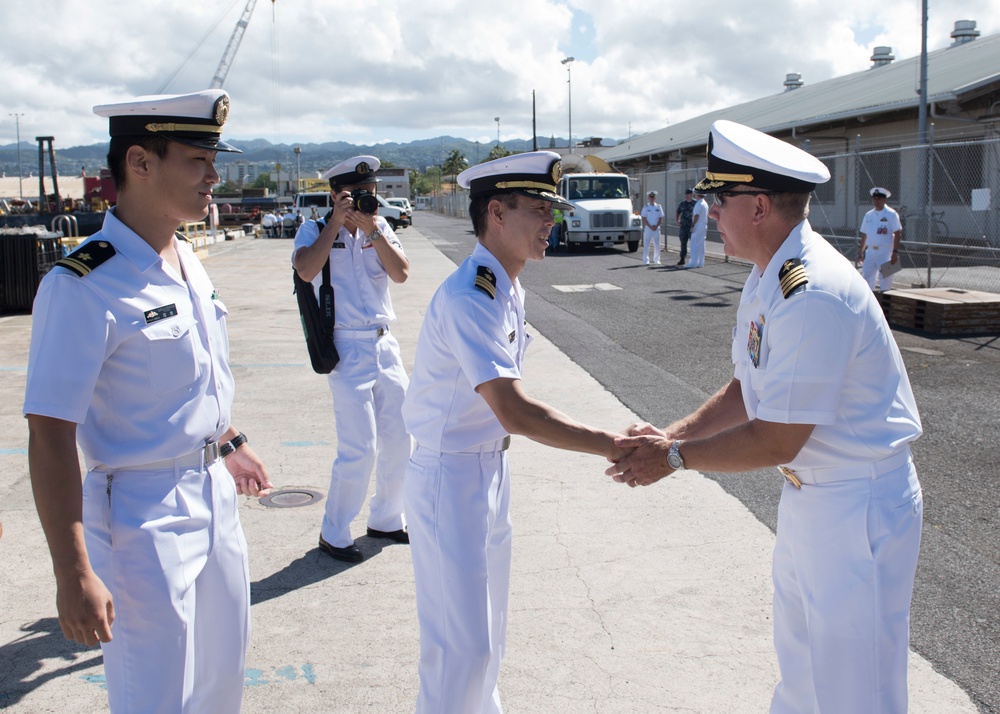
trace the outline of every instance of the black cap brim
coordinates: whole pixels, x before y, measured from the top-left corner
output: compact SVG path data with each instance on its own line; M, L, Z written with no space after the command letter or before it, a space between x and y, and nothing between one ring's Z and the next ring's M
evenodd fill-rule
M201 139L197 138L187 138L162 134L158 136L183 144L197 148L213 151L233 153L243 153L241 150L220 139L214 138Z

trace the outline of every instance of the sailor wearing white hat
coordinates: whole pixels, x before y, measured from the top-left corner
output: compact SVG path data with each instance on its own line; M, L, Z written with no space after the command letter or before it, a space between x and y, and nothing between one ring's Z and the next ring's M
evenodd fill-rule
M511 552L509 435L519 433L553 446L616 458L622 454L613 445L614 434L587 426L526 395L520 383L524 354L531 339L526 330L523 290L517 278L528 260L543 260L553 222L552 206L571 206L555 193L561 170L558 154L542 151L511 156L472 167L458 175L458 185L469 189L472 224L478 240L471 256L439 287L428 307L418 341L410 388L403 406L404 420L416 443L407 471L405 491L420 629L420 684L416 712L501 712L497 681L505 649Z
M411 444L400 411L408 383L398 343L388 327L396 319L389 291L389 282L402 283L407 279L409 264L399 240L384 218L377 214L376 186L380 162L375 156L363 155L343 160L322 174L330 183L333 208L323 219L305 221L295 235L292 264L303 280L311 281L318 294L327 270L334 293L334 341L341 359L327 378L332 395L337 435L337 454L331 469L331 478L319 540L320 550L336 559L353 563L364 559L351 534L350 525L364 505L373 469L377 481L367 521L367 536L408 544L403 511L403 481Z
M862 261L862 275L872 290L880 289L883 293L891 289L895 270L888 270L889 266L896 266L899 262L899 250L902 234L902 225L897 212L886 204L886 200L892 195L890 191L881 187L874 187L869 191L874 208L865 213L860 229L861 240L857 259Z
M877 300L850 263L810 227L806 219L810 191L830 176L824 164L798 148L745 126L718 120L711 128L707 174L696 189L716 196L710 215L716 222L728 254L754 262L742 294L732 344L734 378L694 413L662 429L636 424L618 444L638 449L607 472L630 485L648 485L681 468L727 473L777 465L787 481L781 496L773 564L775 644L781 675L772 697L771 712L904 712L907 707L907 663L909 610L920 538L923 499L908 445L922 434L920 420L901 356Z
M95 107L95 112L110 119L109 165L118 191L117 205L107 213L102 229L45 276L35 301L24 411L29 423L29 462L36 502L55 565L60 625L67 637L88 645L101 642L111 712L239 712L242 698L250 613L247 550L238 515L238 492L261 496L271 487L265 467L230 420L235 385L228 361L227 312L198 258L174 232L181 222L203 220L219 177L213 165L216 151L239 151L220 139L230 100L221 89L185 95L148 97ZM82 487L76 453L77 440L88 468Z
M647 198L647 203L640 211L644 226L643 235L643 261L646 266L650 264L650 250L652 247L652 256L653 264L660 265L660 229L664 216L663 208L656 201L656 191L649 191Z
M695 205L692 211L692 223L690 241L690 256L686 267L690 269L703 267L704 263L708 224L708 216L709 208L703 193L695 191L694 195L695 199Z

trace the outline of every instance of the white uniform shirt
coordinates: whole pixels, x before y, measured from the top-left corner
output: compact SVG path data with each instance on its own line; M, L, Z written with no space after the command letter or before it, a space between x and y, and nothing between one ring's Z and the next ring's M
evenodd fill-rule
M658 221L661 221L657 230L662 226L662 221L664 214L662 207L657 203L650 204L647 202L640 211L640 215L645 220L644 228L648 230L655 230L646 224L657 225Z
M58 266L44 277L35 300L24 412L78 423L77 439L90 467L97 462L116 468L183 456L220 437L229 427L235 385L228 364L227 312L200 263L186 243L177 239L177 251L187 283L141 238L118 220L112 210L107 213L102 229L80 247L103 241L111 242L117 253L84 277Z
M897 212L889 206L885 206L882 211L878 211L873 208L866 213L861 224L860 232L865 234L867 246L879 248L892 248L894 241L894 233L902 229L901 223Z
M815 428L802 450L788 466L795 468L817 468L856 462L870 462L892 455L923 432L902 358L876 298L852 265L803 221L793 230L762 273L755 265L744 287L733 335L732 356L749 418L781 423L814 424ZM785 299L777 277L784 261L798 257L802 262L809 282Z
M695 204L692 214L692 220L694 220L694 215L698 217L697 222L692 225L692 235L699 237L703 237L707 235L708 205L704 198L700 198Z
M531 339L526 333L523 303L524 293L518 281L512 282L498 260L478 241L474 251L438 289L429 304L419 336L409 388L402 409L405 426L419 445L442 452L459 452L509 436L487 403L474 389L479 385L497 378L520 379L524 353ZM476 285L479 266L490 268L497 282L494 299Z
M360 228L353 234L341 226L330 252L330 279L334 290L335 320L334 328L361 328L387 325L396 319L392 306L389 290L389 278L374 245ZM311 246L318 238L322 229L317 221L308 220L297 231L294 241L293 253L300 248ZM401 250L403 250L398 238L382 217L376 215L376 221L385 239ZM312 282L317 298L323 277L321 270Z

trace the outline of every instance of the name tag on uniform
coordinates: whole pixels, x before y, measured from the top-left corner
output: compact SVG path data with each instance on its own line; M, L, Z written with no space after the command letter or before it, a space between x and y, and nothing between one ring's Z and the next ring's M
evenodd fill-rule
M151 324L158 321L178 315L175 303L163 306L158 307L151 310L147 310L144 314L146 324Z
M508 339L509 343L513 343L516 337L516 331L511 331L508 336Z
M747 348L748 354L752 363L755 368L759 366L761 353L761 348L764 325L764 318L761 314L759 324L756 320L751 322Z
M345 249L346 247L345 242L335 241L333 244L332 248L335 249Z

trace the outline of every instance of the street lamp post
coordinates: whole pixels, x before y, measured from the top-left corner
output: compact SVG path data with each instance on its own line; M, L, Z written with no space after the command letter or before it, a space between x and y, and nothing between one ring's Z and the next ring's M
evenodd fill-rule
M301 154L301 147L296 146L293 151L294 151L296 158L296 183L295 192L296 196L300 191L301 187L301 174L300 170Z
M500 143L500 118L498 115L494 120L496 121L497 125L497 146L499 149Z
M13 113L8 115L15 117L16 129L17 155L18 162L19 186L20 199L23 203L23 173L21 165L21 156L19 132L19 118L25 114L21 113Z
M566 65L568 78L567 80L568 86L568 108L569 130L569 136L568 140L569 144L569 153L573 153L572 128L572 102L571 79L571 65L575 58L570 56L561 60L562 65Z

